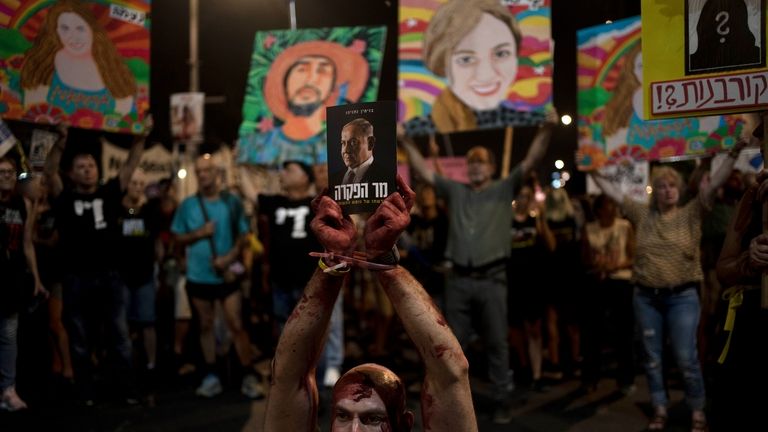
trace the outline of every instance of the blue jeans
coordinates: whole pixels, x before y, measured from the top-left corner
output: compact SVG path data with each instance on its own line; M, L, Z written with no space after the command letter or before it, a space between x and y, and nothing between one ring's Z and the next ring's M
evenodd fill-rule
M344 360L343 297L343 293L340 293L335 303L331 318L329 331L319 365L318 372L322 372L321 378L323 376L327 367L337 367L340 371Z
M93 343L98 340L100 329L103 325L107 338L107 347L115 362L121 382L126 390L132 385L130 376L132 356L132 349L127 322L128 291L116 272L110 272L83 276L66 276L63 281L64 305L64 318L69 334L73 364L77 382L83 385L85 392L90 391L92 373L91 354Z
M155 310L156 306L156 296L157 286L154 278L145 283L135 286L127 287L128 293L128 320L133 323L150 326L154 325L156 318Z
M17 341L18 321L18 314L14 313L0 312L0 393L15 384L16 376L16 365L18 349Z
M697 350L697 333L700 315L700 305L697 291L693 285L689 288L678 292L663 289L655 290L637 287L635 291L634 309L640 327L645 355L645 368L652 404L656 406L667 406L669 402L663 376L663 363L662 354L666 335L669 339L676 362L683 376L687 404L693 410L702 410L705 404L705 388Z

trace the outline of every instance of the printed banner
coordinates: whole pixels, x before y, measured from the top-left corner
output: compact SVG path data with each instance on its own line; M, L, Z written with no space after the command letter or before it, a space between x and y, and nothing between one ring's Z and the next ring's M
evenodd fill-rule
M239 132L237 162L278 167L286 160L298 160L310 165L327 164L325 107L357 102L376 101L386 33L386 27L337 27L339 28L264 31L256 33L243 110L243 119Z
M328 128L328 185L330 193L346 213L362 213L373 212L390 193L396 191L397 152L396 137L396 104L394 101L352 104L327 108Z
M618 185L620 191L623 196L628 196L638 202L647 203L649 199L647 188L649 184L649 162L637 162L635 163L625 163L604 167L600 169L600 173L610 180L613 184ZM603 192L590 176L587 176L587 193L593 195L598 195Z
M160 144L156 144L143 152L139 166L146 174L148 183L154 183L171 176L175 175L173 158L171 153ZM105 140L102 140L102 162L103 178L111 178L118 175L121 167L128 158L129 151L113 144Z
M528 126L541 123L552 102L553 43L551 36L551 0L401 0L399 12L399 102L398 121L404 124L407 134L412 135L466 131L485 128L502 128L508 126Z
M32 168L41 168L45 165L45 161L50 150L59 138L59 134L39 129L34 129L32 132L29 154L29 163Z
M203 139L204 111L205 93L176 93L171 95L170 105L171 109L171 126L172 138L176 141L183 141L193 143L200 143Z
M653 0L642 0L642 15L645 64L654 66L644 69L644 118L653 119L690 116L705 113L709 114L736 113L763 109L768 102L768 70L766 66L766 34L767 29L766 0L682 0L671 2L660 2Z
M578 118L579 144L578 169L589 170L626 161L653 160L686 155L703 155L730 147L735 143L743 128L743 118L737 115L646 121L642 120L643 100L643 57L641 51L641 24L639 16L578 31Z
M764 162L759 148L745 148L740 152L733 169L745 173L750 173L757 174L763 170ZM710 172L716 172L729 156L726 154L718 154L712 160Z
M0 2L0 115L5 118L48 124L54 124L64 121L75 127L139 134L144 128L142 121L149 107L150 44L149 18L150 0L14 0Z

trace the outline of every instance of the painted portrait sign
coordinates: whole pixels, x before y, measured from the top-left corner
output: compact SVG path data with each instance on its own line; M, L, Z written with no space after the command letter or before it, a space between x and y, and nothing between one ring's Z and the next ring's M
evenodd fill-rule
M243 120L240 127L237 160L241 163L279 167L285 160L297 160L313 165L326 164L326 107L350 103L376 100L386 32L386 27L342 27L336 28L266 31L256 33L243 110Z
M346 213L362 213L373 212L388 195L396 190L397 153L396 138L396 103L392 100L331 107L327 109L328 125L328 176L330 193Z
M765 66L765 17L765 0L685 0L685 18L687 31L684 36L687 56L686 66L686 75L700 74L752 68Z
M643 120L643 57L641 47L641 22L639 16L585 29L578 31L578 91L579 169L588 170L625 161L654 160L680 156L705 155L733 145L741 132L743 121L740 116L713 116L647 121Z
M669 2L642 0L642 19L645 63L654 66L644 69L644 118L655 119L744 112L764 109L768 102L768 69L766 65L766 35L768 19L766 15L766 0L684 0Z
M399 20L399 122L403 123L407 134L416 135L459 132L485 128L534 125L542 122L546 111L552 102L552 80L553 64L551 30L551 0L401 0Z
M198 93L176 93L172 94L170 99L171 117L171 132L173 140L195 143L200 143L203 139L204 111L205 94L197 92Z
M143 120L149 106L150 24L149 14L150 0L17 0L0 4L0 114L5 118L44 123L67 122L76 127L139 134L143 129Z

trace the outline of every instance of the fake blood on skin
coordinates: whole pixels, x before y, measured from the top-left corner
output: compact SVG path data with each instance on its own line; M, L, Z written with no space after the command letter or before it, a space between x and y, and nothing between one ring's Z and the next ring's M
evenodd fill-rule
M423 426L425 431L431 430L432 407L434 403L434 399L429 390L429 383L425 380L423 389L421 397L422 413L423 417Z

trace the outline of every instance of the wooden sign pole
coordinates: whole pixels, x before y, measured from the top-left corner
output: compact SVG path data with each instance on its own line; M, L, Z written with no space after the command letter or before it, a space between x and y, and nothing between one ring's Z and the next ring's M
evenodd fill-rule
M505 128L505 134L503 152L502 164L502 168L500 177L505 178L509 173L511 162L512 157L513 139L513 128L509 126Z
M768 112L764 111L760 114L763 125L762 155L768 155L768 123L765 122L768 118ZM762 277L761 296L761 307L768 310L768 273L764 272ZM768 202L763 202L762 216L763 234L768 233ZM764 160L764 162L764 168L766 165Z

